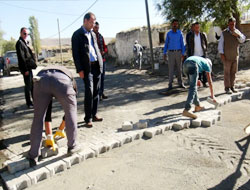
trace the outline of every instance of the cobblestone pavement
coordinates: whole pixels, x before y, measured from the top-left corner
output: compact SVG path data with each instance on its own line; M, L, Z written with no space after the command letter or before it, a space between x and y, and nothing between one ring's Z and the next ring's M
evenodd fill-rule
M159 94L167 88L167 81L166 77L153 77L145 73L145 71L140 71L132 69L116 69L113 67L109 67L105 83L105 94L109 96L109 99L100 102L99 111L98 115L104 118L103 122L95 124L94 128L88 129L83 127L83 99L84 97L82 81L77 77L77 81L79 89L78 102L78 141L83 144L89 143L104 137L109 138L111 134L118 133L123 121L131 121L136 122L143 118L149 120L149 126L154 126L163 124L170 120L174 120L180 117L186 100L187 92L181 91L165 96ZM12 75L14 76L1 78L0 86L3 91L4 98L3 113L3 124L1 134L4 138L2 142L1 154L11 159L21 154L29 149L29 132L33 115L33 110L26 108L24 100L23 85L23 80L21 75ZM61 106L55 101L53 105L53 126L55 130L61 121L63 114ZM207 150L209 147L202 145L203 141L207 141L215 144L218 142L211 139L200 136L201 141L195 144L195 150L214 156L214 154ZM223 82L219 80L214 83L216 95L223 95ZM199 91L199 98L204 101L209 94L209 88L201 88ZM190 142L192 135L185 136L180 133L176 138L184 142ZM247 80L249 71L240 71L238 79L242 81ZM222 145L218 144L224 150L228 150ZM233 161L229 160L229 166Z

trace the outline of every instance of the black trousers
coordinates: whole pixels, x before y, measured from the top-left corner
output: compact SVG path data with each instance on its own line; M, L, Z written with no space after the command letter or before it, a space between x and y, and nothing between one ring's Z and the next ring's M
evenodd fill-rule
M98 62L95 62L97 63L91 65L91 72L85 76L83 80L85 85L85 98L84 105L85 113L85 117L84 119L86 123L90 122L95 115L96 117L99 100L99 95L100 81L101 75L100 68Z
M31 96L33 100L33 75L32 71L29 71L29 75L27 75L27 76L23 74L24 81L25 85L24 90L25 94L26 104L28 106L32 104L31 98Z

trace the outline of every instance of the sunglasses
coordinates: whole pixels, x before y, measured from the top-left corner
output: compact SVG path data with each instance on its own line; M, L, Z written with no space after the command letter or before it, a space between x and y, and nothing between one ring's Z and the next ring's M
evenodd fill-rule
M23 33L25 35L29 35L27 33Z

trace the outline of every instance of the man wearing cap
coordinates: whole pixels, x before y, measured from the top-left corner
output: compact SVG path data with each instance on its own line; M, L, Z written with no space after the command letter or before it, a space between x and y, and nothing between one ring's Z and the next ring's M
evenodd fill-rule
M198 96L197 85L199 74L205 71L206 73L211 94L211 97L214 102L216 102L213 90L212 80L211 76L212 68L212 63L210 59L201 57L199 56L192 56L188 58L187 58L183 64L183 71L185 75L189 78L189 83L190 85L187 99L183 113L183 116L189 117L195 119L198 117L190 111L192 103L196 104L195 105L195 112L199 112L205 108L200 106L200 102Z
M246 38L240 31L235 28L236 21L233 17L228 19L228 28L226 29L222 32L218 46L218 50L220 54L222 62L223 62L224 66L224 82L225 92L230 95L233 91L235 93L238 91L234 89L235 76L238 69L238 62L239 48L239 44L244 42ZM230 88L231 90L232 92L230 92Z

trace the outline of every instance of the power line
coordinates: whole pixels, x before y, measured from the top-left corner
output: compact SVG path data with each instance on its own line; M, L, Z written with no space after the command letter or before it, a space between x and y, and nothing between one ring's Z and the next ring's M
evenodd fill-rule
M5 2L1 2L1 3L6 5L9 6L23 9L30 10L38 12L46 13L51 14L61 15L72 16L78 16L75 14L62 13L58 12L51 12L49 11L36 9L24 7L17 5L10 4Z
M70 24L62 29L60 32L61 34L63 32L71 26L77 21L81 18L84 16L82 15L84 15L96 4L98 0L95 0L90 6L90 7L86 9L83 13ZM55 34L48 37L46 38L51 38L57 35L58 33Z
M49 14L61 15L70 16L78 16L78 14L63 13L59 12L54 12L45 10L30 8L17 5L10 4L5 2L1 2L0 0L0 3L5 4L5 5L18 8L23 9L39 12ZM141 19L141 20L146 18L143 17L98 17L98 19L106 19L115 20L113 19L120 20L130 20L139 19L137 20Z

